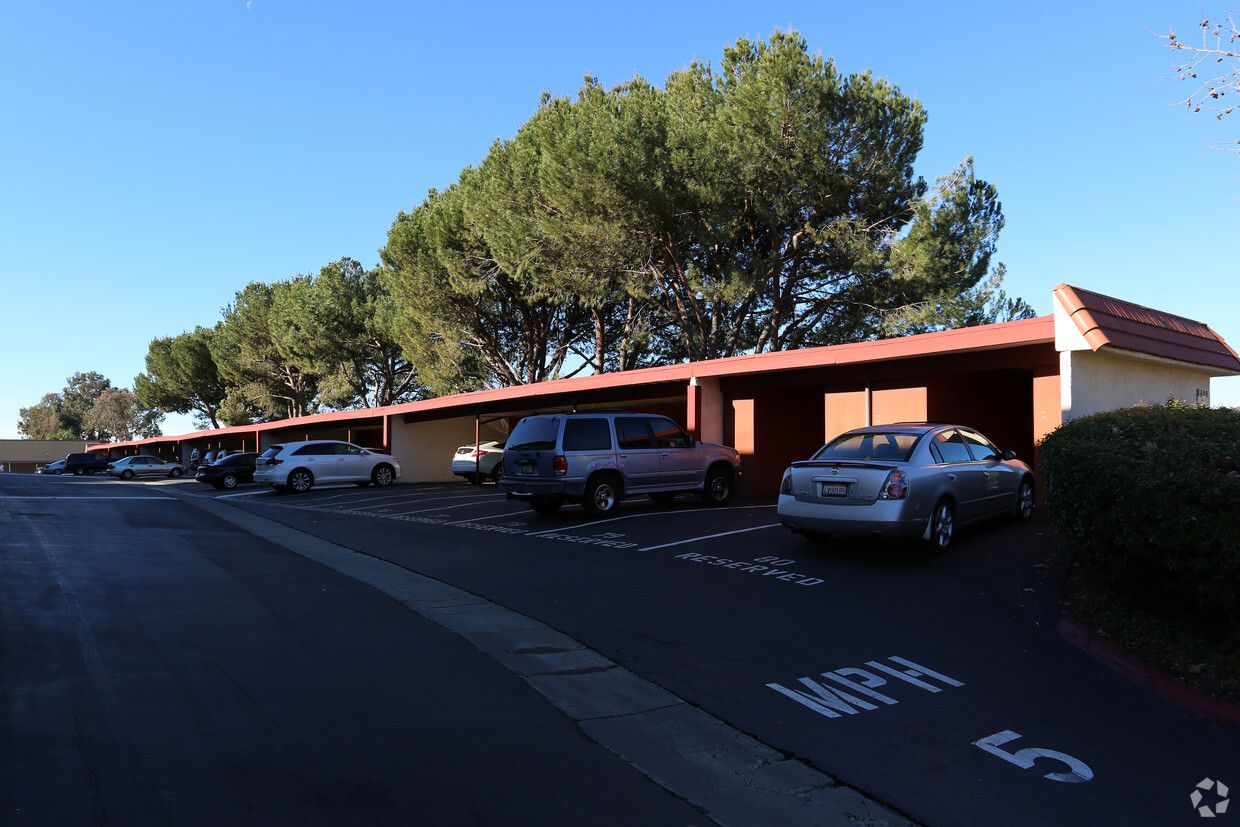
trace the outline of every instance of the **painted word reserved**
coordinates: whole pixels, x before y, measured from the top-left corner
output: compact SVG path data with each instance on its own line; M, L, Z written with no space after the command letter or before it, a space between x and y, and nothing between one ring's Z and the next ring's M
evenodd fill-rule
M798 679L809 691L788 688L777 683L765 684L770 688L827 717L834 718L879 708L873 701L887 705L898 704L897 699L876 690L891 683L892 688L911 686L932 693L941 692L943 687L962 687L964 683L897 656L887 658L896 667L877 661L870 661L865 664L868 669L846 667L822 673L822 677L830 681L829 685L807 677Z
M770 557L761 557L754 560L744 561L710 555L691 553L683 553L675 556L676 559L717 566L806 586L819 585L826 581L820 578L811 577L782 568L780 564L792 563L792 560L780 560Z

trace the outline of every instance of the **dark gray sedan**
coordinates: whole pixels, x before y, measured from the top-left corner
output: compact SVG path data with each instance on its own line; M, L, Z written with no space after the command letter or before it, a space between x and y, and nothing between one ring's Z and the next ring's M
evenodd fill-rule
M254 473L258 454L254 452L231 454L208 465L202 465L197 469L195 477L197 482L209 484L218 489L232 489L241 483L249 483L254 481Z
M943 552L951 545L956 527L1007 514L1024 521L1031 517L1034 504L1034 476L1028 465L1016 459L1012 452L1002 452L977 431L962 425L903 423L890 426L873 426L851 430L833 439L808 460L796 462L783 474L777 508L781 522L795 532L812 537L835 534L921 538Z

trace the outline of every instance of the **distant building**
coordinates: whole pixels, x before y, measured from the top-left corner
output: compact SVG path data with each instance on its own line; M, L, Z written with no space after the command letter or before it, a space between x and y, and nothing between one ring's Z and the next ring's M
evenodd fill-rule
M0 463L6 471L32 473L39 467L54 461L64 459L68 453L84 452L87 442L83 440L53 440L8 439L0 441Z

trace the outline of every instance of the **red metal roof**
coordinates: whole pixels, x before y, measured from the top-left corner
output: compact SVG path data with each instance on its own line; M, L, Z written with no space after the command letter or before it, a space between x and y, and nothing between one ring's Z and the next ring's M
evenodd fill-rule
M509 403L523 407L536 407L540 397L622 388L687 382L694 378L739 376L838 365L852 365L936 355L993 350L1055 342L1054 315L875 341L749 355L615 373L578 377L441 397L384 408L341 411L288 420L198 432L118 444L129 445L207 438L330 423L346 424L351 421L393 415L456 411L463 412L488 403ZM1093 350L1110 347L1211 368L1226 374L1240 374L1240 358L1208 325L1060 283L1053 293Z
M1187 363L1222 369L1230 373L1240 373L1240 358L1212 329L1202 323L1061 283L1053 289L1054 295L1094 352L1109 347Z
M215 440L225 436L332 423L346 424L351 421L381 416L465 410L488 403L513 403L525 407L537 407L541 397L627 387L651 386L667 383L686 383L695 378L738 376L837 365L860 364L933 355L1001 349L1055 341L1053 315L1038 318L935 332L890 339L747 355L613 373L584 376L433 398L389 407L330 412L288 420L208 430L116 444L112 447L130 446L207 438Z
M1054 342L1053 315L1038 318L949 330L890 339L747 355L604 374L598 374L474 392L413 402L383 409L385 413L409 413L468 406L479 403L525 399L584 391L688 381L694 378L729 377L837 365L859 364L940 354L970 352Z

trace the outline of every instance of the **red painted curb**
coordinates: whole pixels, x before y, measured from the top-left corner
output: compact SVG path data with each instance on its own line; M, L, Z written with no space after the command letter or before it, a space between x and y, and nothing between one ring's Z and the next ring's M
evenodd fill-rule
M1141 685L1151 689L1175 704L1240 729L1240 707L1205 694L1180 681L1165 675L1132 655L1113 642L1095 633L1074 618L1064 618L1057 626L1058 633L1068 641L1118 673Z

